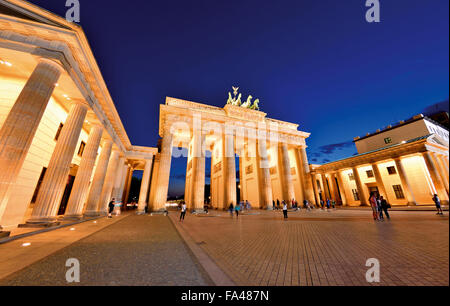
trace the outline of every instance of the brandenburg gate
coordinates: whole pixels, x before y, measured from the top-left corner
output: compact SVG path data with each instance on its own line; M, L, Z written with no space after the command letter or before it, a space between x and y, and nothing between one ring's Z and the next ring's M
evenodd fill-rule
M297 130L299 125L268 118L265 112L259 111L258 98L251 104L251 95L244 104L240 102L241 95L237 96L237 88L234 88L234 99L229 92L228 102L223 108L167 97L164 105L160 105L160 113L159 134L162 138L160 152L156 153L151 184L149 202L149 211L163 211L167 200L171 163L171 159L183 156L187 158L185 189L185 201L190 211L203 211L204 204L205 174L206 156L211 158L211 203L214 208L225 209L232 203L236 205L237 193L236 155L239 159L240 199L249 201L254 208L272 209L273 201L290 201L294 199L301 203L305 199L314 203L314 192L306 152L306 139L311 134Z

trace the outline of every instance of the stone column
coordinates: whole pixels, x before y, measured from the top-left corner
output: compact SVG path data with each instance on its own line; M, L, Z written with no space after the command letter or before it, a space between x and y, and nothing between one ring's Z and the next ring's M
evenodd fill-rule
M446 161L447 161L447 157L444 155L439 154L437 157L441 163L442 169L443 167L445 178L446 176L446 181L448 184L449 180L449 166Z
M196 212L204 212L204 201L205 179L205 149L204 147L205 137L200 129L193 131L193 140L192 147L193 151L192 160L192 172L191 181L192 179L191 209Z
M345 192L345 186L343 182L342 175L340 171L337 171L336 175L338 182L340 195L342 200L342 204L346 206L347 204L348 206L347 197L347 196Z
M291 171L290 163L287 144L283 142L280 146L281 161L282 175L281 181L283 186L283 197L285 201L287 201L288 206L290 206L291 200L295 198L294 186L293 185Z
M417 205L413 192L404 168L400 159L401 158L395 158L394 160L398 172L405 196L408 202L408 205Z
M92 127L86 146L84 150L80 164L69 199L65 214L65 218L74 218L78 219L82 218L82 215L85 201L89 186L89 183L92 176L92 172L95 165L97 154L103 131L102 127L98 125Z
M99 207L99 203L103 187L105 182L105 178L107 171L109 160L111 155L112 145L112 141L106 140L103 145L97 165L89 192L85 211L83 215L87 217L100 215Z
M448 194L446 193L444 185L440 177L438 172L437 167L434 162L431 155L431 152L428 151L423 153L422 154L431 177L431 179L435 187L437 194L441 201L442 202L448 202Z
M315 197L315 204L316 206L320 206L320 195L318 189L316 175L313 173L311 173L311 181L314 183L312 184Z
M259 159L257 165L259 167L260 179L260 190L261 194L260 199L262 199L261 207L269 210L273 210L273 199L271 183L269 164L267 150L267 145L265 139L258 139L258 155ZM241 181L241 189L243 183Z
M304 178L303 185L304 191L304 195L309 202L312 203L314 202L314 194L313 183L315 182L312 182L310 173L310 169L307 156L306 149L305 147L301 147L300 149L299 147L299 153L301 158L301 162L303 171Z
M436 167L438 171L438 173L440 177L447 194L449 193L449 182L448 178L446 174L446 170L443 166L441 161L439 157L436 153L430 153L434 161Z
M324 200L326 203L326 199L330 199L331 201L331 196L329 187L329 183L325 173L323 173L322 172L321 177L323 188L325 190L323 190L325 198Z
M122 197L122 195L120 191L122 184L125 168L124 170L125 157L121 156L119 159L118 165L116 171L114 179L114 183L112 192L112 196L115 200L116 201L121 201Z
M137 213L141 214L145 213L145 208L148 204L147 201L147 197L149 188L152 165L153 160L152 159L148 159L146 160L145 161L145 166L143 174L142 179L139 197Z
M225 206L223 207L228 207L231 202L234 205L236 205L236 174L235 157L234 136L232 132L228 132L226 131L223 137L224 148L223 151L224 156L223 160L224 164L224 176L225 174L224 183L224 202Z
M12 108L9 112L0 130L0 220L1 220L7 205L12 189L10 187L15 185L16 181L43 115L53 91L62 71L61 66L50 60L44 59L40 59L38 64L27 81Z
M131 185L131 183L133 175L134 169L133 167L129 167L127 173L126 186L124 196L122 200L123 202L127 202L129 197Z
M360 200L361 206L366 205L368 205L368 199L366 197L360 177L356 167L353 167L352 169L357 188L358 193Z
M330 184L332 188L332 193L333 193L332 197L335 201L337 204L337 202L340 198L340 195L338 191L336 180L336 173L334 172L330 174Z
M128 164L126 164L126 160L125 158L125 163L123 166L122 172L122 176L118 192L119 198L118 196L118 201L122 202L123 204L121 208L122 210L126 210L126 204L128 204L124 202L127 202L123 200L124 196L125 185L129 168Z
M71 164L87 111L87 106L77 102L72 105L66 121L62 129L51 158L40 189L36 201L31 217L27 222L28 225L33 225L50 224L55 223L59 206L61 201L66 184Z
M374 163L372 164L371 164L375 178L379 190L381 194L388 203L390 202L390 199L388 197L385 186L383 182L382 176L379 170L378 164Z
M156 189L154 197L154 203L152 203L152 209L155 211L165 211L166 209L165 205L167 200L169 180L170 174L172 151L173 135L167 130L166 130L163 137L160 158L157 180Z
M114 185L116 175L119 164L119 157L120 153L117 151L113 151L110 158L104 184L98 204L98 210L100 215L107 214L108 206L109 201L112 199L112 193Z

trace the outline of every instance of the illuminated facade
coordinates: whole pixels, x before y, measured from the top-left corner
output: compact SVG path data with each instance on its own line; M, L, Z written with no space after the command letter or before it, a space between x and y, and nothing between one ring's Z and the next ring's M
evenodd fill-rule
M384 197L391 205L407 205L434 204L432 198L436 193L444 204L449 202L449 132L447 128L422 115L418 115L394 126L389 126L384 129L354 139L358 155L318 166L313 165L312 177L316 200L334 199L342 204L351 206L368 205L368 199L371 192L376 192Z

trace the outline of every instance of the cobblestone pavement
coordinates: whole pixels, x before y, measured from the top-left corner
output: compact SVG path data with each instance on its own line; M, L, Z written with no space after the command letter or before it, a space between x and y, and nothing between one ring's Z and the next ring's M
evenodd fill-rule
M311 285L405 285L409 286L424 285L449 285L449 231L448 214L439 217L433 212L391 212L391 221L375 222L371 219L371 211L364 211L340 209L328 212L315 209L314 211L289 212L288 221L283 221L281 211L254 211L250 214L231 219L227 212L212 211L209 215L187 215L182 226L194 240L237 285L282 285L286 286ZM368 283L364 277L368 269L365 265L368 258L377 258L380 263L380 283ZM176 214L171 214L174 221L178 222Z
M131 215L119 221L23 269L0 280L0 285L71 285L66 282L65 274L68 269L65 265L67 258L77 258L80 263L80 283L70 283L77 285L184 285L188 286L201 285L212 285L211 281L190 252L168 218L164 216L143 216Z

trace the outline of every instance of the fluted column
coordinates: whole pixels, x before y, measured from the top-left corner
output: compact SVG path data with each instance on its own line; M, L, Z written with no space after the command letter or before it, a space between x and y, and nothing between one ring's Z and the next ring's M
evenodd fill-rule
M283 196L284 200L288 202L289 204L291 200L295 198L295 194L294 189L291 172L290 162L289 157L288 148L286 143L281 143L280 148L281 158L282 178L283 192Z
M305 147L302 147L298 149L300 155L303 172L304 179L303 184L304 191L304 195L309 202L312 203L314 202L314 194L313 183L311 179L310 170L309 164Z
M0 220L1 220L7 205L12 190L11 186L15 185L16 181L43 115L53 91L62 71L61 66L50 60L40 58L39 62L26 83L6 118L0 130Z
M329 184L326 174L322 173L321 176L322 183L323 187L324 194L326 198L326 199L323 200L330 199L331 201L331 197L332 198L330 193Z
M379 170L378 164L374 163L370 166L372 166L373 171L378 188L381 194L388 203L390 202L390 199L388 197L385 186L383 182L382 176Z
M449 166L447 162L447 157L444 155L439 154L437 157L440 161L443 168L447 183L449 182Z
M123 156L119 158L119 160L114 180L114 185L112 193L112 197L117 201L121 201L122 199L122 194L120 193L123 179L124 178L124 174L125 168L124 170L125 156L124 158Z
M343 182L342 175L340 171L337 171L336 175L338 182L340 195L342 200L342 204L346 206L347 205L348 205L346 192L345 191L345 186Z
M411 185L407 176L405 170L401 161L400 158L395 158L394 160L402 186L403 186L403 191L408 202L408 205L417 205L411 186Z
M364 191L361 179L360 180L359 172L358 172L356 167L353 167L352 169L354 176L355 181L358 193L360 200L361 205L368 205L368 196L366 199L366 195Z
M119 165L119 157L120 153L117 151L113 151L110 158L104 184L102 190L100 198L98 204L98 211L100 215L107 213L108 205L109 201L113 198L112 193L114 187L115 179Z
M148 159L146 160L145 161L145 166L143 174L142 179L139 197L137 213L141 214L145 212L145 208L148 204L147 201L147 197L149 188L152 165L153 160L152 159Z
M106 140L103 145L94 175L90 190L89 189L88 199L86 204L86 208L84 214L86 216L97 216L100 214L99 207L99 202L101 197L102 191L104 185L112 148L112 141Z
M316 174L314 173L312 173L310 174L313 187L313 189L315 197L315 204L316 206L320 206L320 200L321 200L317 184Z
M440 177L447 194L449 193L449 182L448 178L446 174L446 170L443 166L441 161L439 157L436 153L430 153L433 158L435 165L438 171L438 173Z
M129 195L130 193L131 183L133 175L134 169L135 168L132 167L128 168L126 181L125 194L124 192L123 202L126 203L128 202Z
M152 203L152 209L155 211L165 211L166 209L165 205L167 200L169 180L170 174L172 151L173 137L171 133L166 130L163 137L160 158L157 180L156 189L154 197L154 203Z
M87 111L87 106L83 104L76 102L72 106L66 121L62 129L51 158L39 191L31 217L26 224L32 224L53 223L56 219L58 210L63 194L66 185L70 167Z
M65 218L81 218L85 201L89 186L89 182L92 176L92 172L95 165L97 154L103 131L102 127L98 125L92 127L86 146L83 153L79 168L77 172L66 210L65 214Z
M434 162L431 155L431 152L428 151L423 153L423 157L425 161L427 167L438 196L442 202L443 201L448 202L448 194L446 193L444 185L438 172L437 167Z
M267 145L265 139L258 139L258 158L257 167L259 168L260 178L260 189L261 194L260 199L262 199L261 207L270 210L274 209L272 204L273 200L271 182L269 164L267 150ZM243 182L241 182L241 190L242 188Z
M205 137L200 130L193 130L193 143L192 150L193 148L192 163L192 183L191 208L195 211L200 212L204 212L204 200L205 178L205 153L203 144L205 139Z
M224 173L225 177L224 182L225 187L224 200L225 206L223 207L228 207L230 203L236 204L236 175L235 156L234 137L233 133L229 132L229 133L226 132L223 137L224 137L224 159L223 157L224 165Z

